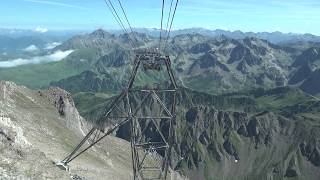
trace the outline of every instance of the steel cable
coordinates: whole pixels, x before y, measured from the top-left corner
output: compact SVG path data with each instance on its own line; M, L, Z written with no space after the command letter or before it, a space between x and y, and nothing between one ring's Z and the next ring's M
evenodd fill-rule
M121 29L122 27L123 32L127 34L128 34L130 43L133 48L135 47L134 43L129 34L122 21L119 15L118 15L117 11L114 6L112 2L110 1L112 0L104 0L109 9L114 17L118 23L120 27Z
M161 21L160 33L159 46L159 52L161 52L161 48L162 34L163 24L163 20L164 8L165 0L162 0L162 6Z
M128 18L126 13L124 9L120 0L118 0L119 6L120 6L125 18L130 29L131 33L133 36L134 37L133 40L137 39L136 37L135 39L135 34L134 33L131 25Z
M180 0L176 0L175 8L174 11L171 21L169 30L167 34L167 39L166 37L164 52L166 50L168 41L172 27L173 22L175 17L176 12L179 1Z
M166 35L168 33L168 29L171 15L172 11L173 0L171 0L170 8L168 17L166 27Z

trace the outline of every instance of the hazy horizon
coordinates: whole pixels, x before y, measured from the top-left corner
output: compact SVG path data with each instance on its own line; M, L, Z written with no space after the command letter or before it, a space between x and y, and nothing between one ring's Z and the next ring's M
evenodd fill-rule
M26 31L32 31L36 33L45 33L64 32L79 32L88 33L93 32L99 29L103 29L105 31L113 33L114 32L119 31L123 31L120 29L108 29L101 27L90 29L49 29L45 27L24 28L8 27L1 27L0 25L0 30L6 30L11 31L9 30ZM179 31L195 29L200 29L212 31L220 30L224 31L233 32L241 31L243 33L276 33L291 34L300 35L309 34L317 36L320 36L320 32L319 34L309 33L290 32L274 31L245 31L237 29L237 30L222 29L218 28L217 29L213 29L202 27L191 27L189 28L174 29L171 31ZM160 28L152 27L136 27L132 29L135 30L139 30L143 29L150 30L155 30L160 31Z
M305 34L306 33L320 35L320 23L319 19L320 15L320 2L316 0L308 0L304 1L292 0L273 0L269 1L255 0L232 0L228 1L218 0L213 1L207 0L200 1L192 0L180 0L174 24L172 29L184 29L196 27L200 27L208 29L220 29L232 31L239 30L245 32L273 32L277 31L285 33ZM33 29L38 29L39 31L54 30L92 30L100 28L111 30L119 28L105 4L104 0L93 0L89 1L81 0L72 0L68 1L58 0L5 0L0 8L0 22L2 28ZM160 28L161 6L161 1L155 1L141 0L139 3L127 0L123 0L122 3L127 13L129 19L133 27L143 27ZM168 14L171 1L167 0L165 6L165 14ZM118 1L113 1L116 7ZM166 22L167 18L165 15L164 19Z

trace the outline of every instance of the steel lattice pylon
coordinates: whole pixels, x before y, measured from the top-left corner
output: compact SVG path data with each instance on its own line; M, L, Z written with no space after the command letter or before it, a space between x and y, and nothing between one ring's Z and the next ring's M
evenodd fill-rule
M75 149L63 160L57 164L60 168L68 169L68 164L73 160L103 139L124 125L129 126L131 145L133 173L134 180L157 179L166 179L170 163L170 156L175 137L174 133L176 117L176 100L177 84L171 66L171 62L169 56L164 56L159 53L151 51L141 51L136 53L136 55L130 79L124 91L111 102L103 117L98 120L95 127L91 129ZM142 70L147 71L160 71L163 67L166 72L167 82L165 86L152 87L148 86L143 87L133 87L138 72ZM106 132L102 127L111 126Z

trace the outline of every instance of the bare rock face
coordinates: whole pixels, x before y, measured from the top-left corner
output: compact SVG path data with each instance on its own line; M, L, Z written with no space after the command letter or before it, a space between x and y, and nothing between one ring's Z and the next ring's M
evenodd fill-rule
M86 122L84 118L81 117L77 109L76 108L73 100L70 93L60 88L56 87L50 87L50 88L46 90L38 91L39 96L46 98L50 103L56 107L57 111L61 117L62 117L66 120L64 122L67 127L72 130L77 131L83 134L86 134L82 131L87 131L91 126L90 124Z
M297 142L301 141L300 133L293 130L294 128L299 129L302 125L297 125L291 120L283 117L272 112L266 111L254 114L249 114L244 112L228 111L219 110L213 107L205 106L195 106L185 111L185 117L179 117L177 123L180 128L177 132L177 142L175 145L177 164L177 169L187 169L185 172L190 179L210 179L210 177L216 177L221 180L224 177L230 177L230 179L246 179L249 177L256 180L259 177L277 179L295 178L304 179L316 179L319 175L318 167L319 157L319 152L316 141L308 143L304 143L299 146Z
M69 176L67 172L62 172L55 168L52 162L48 160L46 154L42 152L28 139L27 134L23 128L19 124L16 119L12 119L11 113L8 115L2 112L5 110L1 108L0 117L0 179L69 179ZM12 84L6 84L11 88L10 90L14 89ZM10 89L7 86L6 91ZM7 96L11 91L7 92Z
M15 139L16 133L13 132L9 130L4 128L0 128L0 139L2 143L10 143L8 144L14 143ZM5 116L7 115L1 114L0 115L0 120L2 123L6 121L7 123L9 117Z
M318 148L316 143L308 142L310 143L307 143L304 142L300 144L299 147L302 154L306 159L316 166L320 167L320 153L319 146Z
M190 52L195 54L200 53L205 53L209 51L210 49L211 51L211 47L210 44L206 43L202 43L198 44L194 46L190 49Z
M106 138L84 154L70 163L70 172L63 171L56 166L55 162L61 161L80 141L90 126L79 114L69 93L59 88L51 88L47 90L39 91L33 91L10 82L0 81L0 179L71 179L114 179L118 180L125 179L131 179L132 173L131 158L130 144L123 140L113 137ZM89 144L85 143L86 147Z
M320 72L320 68L316 70L310 74L310 77L309 77L305 80L301 86L301 89L308 93L313 94L314 94L314 95L319 93L320 91L320 86L318 82L319 82Z
M294 157L292 157L290 161L287 169L286 172L285 176L288 177L296 177L300 175L298 164L297 159Z

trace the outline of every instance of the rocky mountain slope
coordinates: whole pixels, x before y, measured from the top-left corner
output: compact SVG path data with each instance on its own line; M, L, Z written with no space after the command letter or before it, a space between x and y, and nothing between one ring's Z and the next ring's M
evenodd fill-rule
M306 92L312 94L318 94L316 81L318 65L317 48L300 49L275 45L263 40L255 38L246 38L242 40L229 39L223 36L218 38L210 38L197 34L174 36L169 45L175 70L181 86L208 93L221 95L213 96L203 93L186 91L180 94L176 143L175 144L174 162L176 170L181 170L192 179L317 179L319 168L319 132L319 112L318 102L300 90L281 86L299 87ZM117 77L127 78L124 74L128 72L130 59L127 53L120 53L117 57L119 64L113 64L110 59L114 59L112 53L103 57L104 62L93 68L94 75L90 77L86 76L72 77L83 82L91 82L88 88L69 89L75 93L86 91L90 92L76 95L77 105L84 108L82 112L85 117L92 119L101 112L101 107L106 107L110 94L101 95L107 92L115 93L117 89L125 84L125 80ZM54 84L68 89L70 85L77 87L73 80L70 78ZM124 126L116 136L128 140L129 134L123 133L127 130ZM267 91L259 88L272 88L281 87ZM150 131L145 137L154 137ZM146 81L146 75L138 77ZM240 89L244 94L238 93ZM300 72L306 69L306 73ZM93 94L97 92L102 94Z
M183 47L184 51L182 57L176 59L178 73L185 85L195 90L206 89L212 92L230 91L230 89L243 89L246 87L272 87L284 85L287 83L287 79L288 71L286 70L290 63L291 58L289 53L277 46L259 39L247 38L242 41L238 41L222 37L220 39L208 40L205 38L201 43L191 43L192 39L184 41L189 41L188 46ZM179 38L186 38L183 36L181 37L176 37L176 41L181 41ZM176 44L181 44L180 42Z
M319 70L319 49L311 43L303 47L292 45L276 45L256 37L233 39L223 36L211 37L193 33L178 35L169 40L169 51L180 89L177 107L178 111L175 144L172 164L175 169L180 171L191 179L315 179L319 178L320 146L320 115L319 100L315 98L320 92L318 84ZM69 68L71 72L76 68L79 72L55 81L50 84L71 91L81 115L91 122L95 121L127 81L134 55L129 49L128 39L130 35L113 35L102 30L98 30L90 34L74 37L55 49L60 50L75 49L74 53L61 62L65 65L59 72ZM55 152L65 153L64 144L70 149L77 142L72 139L80 139L87 126L81 118L71 118L78 115L73 110L69 119L59 107L54 107L54 102L59 101L59 97L52 94L58 89L36 92L23 88L21 95L30 97L34 100L25 100L14 94L11 101L4 103L6 113L3 117L15 117L14 113L19 114L22 129L28 129L27 123L33 120L25 121L21 113L31 111L18 101L23 100L33 105L42 102L43 98L52 106L40 105L53 109L48 114L50 118L43 123L55 123L59 130L50 131L51 137L56 136ZM98 155L101 154L103 166L111 167L109 159L117 169L111 173L122 173L126 179L131 165L126 163L130 159L128 142L125 149L111 151L117 155L111 157L98 148L89 153L89 158L82 157L76 165L81 170L75 174L85 177L95 177L100 166L96 164ZM136 86L143 86L142 82L149 83L164 79L161 71L156 75L146 72L139 73ZM141 48L158 46L158 40L143 34L137 34L136 44ZM32 143L52 161L59 156L48 153L47 149L41 147L47 144L39 144L44 141L30 135L25 138ZM128 127L122 126L115 135L123 139L129 139ZM36 119L45 119L43 111L32 111ZM154 137L151 126L144 136ZM8 133L2 133L7 142L12 139ZM63 97L73 106L72 101L67 95ZM151 106L144 106L143 111L157 111L148 109ZM82 172L82 168L89 168L88 174ZM70 127L76 133L69 136ZM162 130L165 135L167 128L162 125ZM69 120L79 119L75 123ZM87 163L89 167L81 167ZM119 139L110 138L109 141ZM107 144L100 146L107 148ZM82 122L82 125L73 126ZM63 128L58 125L63 124Z
M191 179L291 179L318 179L320 170L319 131L320 123L319 114L320 110L319 102L305 94L301 90L288 88L278 88L271 90L259 90L245 94L239 93L215 96L183 89L179 93L177 111L176 137L173 155L173 167L177 170L181 171ZM82 112L87 119L94 119L108 104L110 97L99 97L92 99L85 99L88 104L95 102L95 106ZM115 134L120 138L129 139L128 127L124 126ZM149 131L145 131L145 137L154 137L151 126ZM162 128L163 134L167 134L167 130L164 124ZM152 111L147 108L151 106L147 104L142 111ZM147 122L141 122L143 127L148 127ZM80 105L81 97L76 104Z
M275 44L294 43L296 43L300 41L309 41L320 42L320 40L319 36L314 35L310 34L303 34L287 33L283 33L278 31L272 32L260 32L256 33L252 32L243 32L238 30L234 31L223 30L221 29L211 30L199 28L190 28L192 29L187 29L175 31L173 34L177 35L182 34L192 34L196 33L201 34L208 36L215 37L223 35L233 39L243 39L247 37L257 38L266 40Z
M275 44L286 44L293 43L295 44L299 42L313 41L314 42L320 42L320 40L319 36L314 35L310 34L303 34L287 33L283 33L278 31L274 32L244 32L239 30L233 31L226 30L220 29L210 30L212 29L198 28L187 28L189 29L184 29L174 30L170 33L174 36L180 35L183 34L201 34L205 36L214 37L218 37L222 35L234 39L243 39L247 37L250 37L262 39L266 40ZM142 28L135 28L134 31L140 32L155 37L159 37L160 31L160 29ZM120 34L123 32L121 31L115 31L115 33Z
M51 88L46 90L34 91L28 89L10 82L0 81L0 179L68 179L72 176L77 179L131 179L131 163L130 144L127 142L118 138L112 137L107 138L97 146L75 160L69 165L71 170L70 174L56 167L54 163L65 157L80 140L90 126L79 114L69 93L59 88Z
M297 57L296 61L293 63L294 71L293 75L289 83L294 84L302 84L301 87L304 91L309 93L312 94L317 94L320 92L319 89L319 83L316 82L319 76L320 64L320 48L313 47L308 49L301 54L301 55Z
M171 56L176 75L183 86L199 91L215 94L264 87L272 88L286 85L295 86L301 86L304 81L310 78L311 73L319 68L317 57L319 47L317 42L310 42L302 40L296 43L273 44L265 40L259 39L255 36L251 36L233 39L222 34L215 36L194 33L184 34L180 33L168 40L168 52ZM75 50L70 55L61 61L47 64L30 65L6 69L0 69L0 74L4 79L11 80L36 88L46 87L50 84L61 87L73 93L87 91L103 92L108 91L118 91L125 82L133 60L134 56L129 39L133 37L136 48L154 48L158 46L158 39L141 33L115 35L100 29L89 34L79 35L71 38L51 51ZM152 79L151 75L142 74L139 79L144 82ZM307 90L308 92L316 95L319 91L313 92ZM306 90L306 85L301 89Z
M254 38L246 38L239 40L231 39L224 36L214 38L197 34L182 34L174 37L169 41L168 45L176 75L183 86L199 91L203 91L213 94L217 94L242 90L247 90L260 87L270 88L289 85L300 86L302 81L310 77L311 73L319 68L317 59L318 51L316 47L307 49L275 45L265 40ZM80 74L52 83L52 85L59 86L74 93L84 91L102 92L111 90L116 91L125 84L131 65L134 56L133 52L128 50L128 44L124 41L122 36L114 36L102 30L98 30L90 35L80 36L71 39L56 49L64 49L77 48L81 51L87 48L94 49L96 52L95 60L91 60L90 67L88 70ZM158 44L154 39L145 35L138 34L137 42L140 48L147 47L154 47ZM145 75L141 74L140 79L147 82L151 75ZM84 82L92 82L89 84L84 84Z

